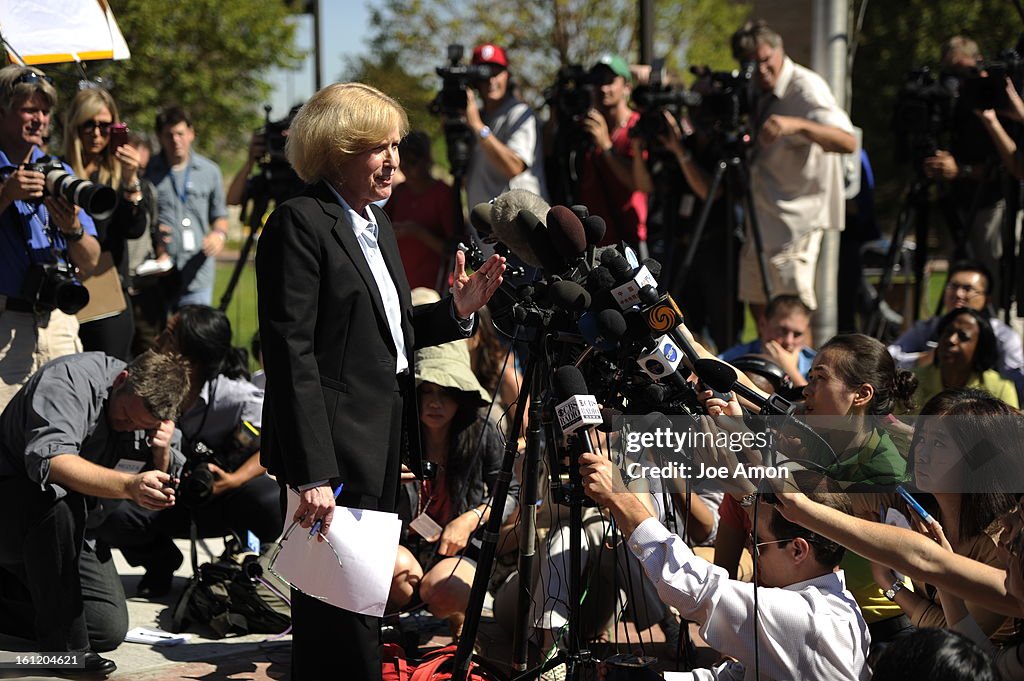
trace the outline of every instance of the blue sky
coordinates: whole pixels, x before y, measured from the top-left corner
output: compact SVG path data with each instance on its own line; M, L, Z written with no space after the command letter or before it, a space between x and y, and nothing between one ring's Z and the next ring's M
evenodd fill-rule
M342 72L345 57L367 52L366 35L368 31L369 13L366 0L320 0L321 22L321 72L324 85L335 81ZM308 98L314 91L312 17L308 15L297 16L296 42L299 48L311 53L303 65L293 71L274 70L268 77L275 88L271 101L273 108L271 116L274 121L286 115L291 106Z

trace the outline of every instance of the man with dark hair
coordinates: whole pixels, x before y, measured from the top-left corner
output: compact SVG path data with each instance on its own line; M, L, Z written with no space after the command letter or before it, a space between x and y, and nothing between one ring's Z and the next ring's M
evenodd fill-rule
M158 209L160 229L168 240L167 251L178 271L180 284L171 297L173 309L189 304L211 305L215 275L215 257L223 249L227 236L227 210L222 177L219 167L211 160L192 151L195 134L190 117L184 109L174 106L162 109L156 118L156 131L161 144L161 153L154 157L147 168L146 177L155 185L158 195Z
M17 394L0 416L0 513L5 519L0 529L0 624L6 633L36 640L38 650L77 652L84 661L83 674L110 674L117 665L97 654L119 646L129 625L124 593L108 549L88 539L86 531L103 517L98 499L128 499L151 510L171 507L176 499L167 470L177 452L171 447L175 423L188 390L187 371L181 358L148 351L129 364L95 351L56 359L40 369Z
M500 46L490 43L478 45L473 51L472 64L489 68L490 76L476 84L480 99L479 105L473 88L467 89L466 120L477 141L467 169L466 186L467 201L470 207L489 200L510 189L523 189L541 196L548 195L543 172L543 157L537 119L531 107L516 97L513 88L506 51Z
M596 503L609 509L632 551L666 603L678 609L683 618L699 623L702 638L713 648L734 658L711 669L695 672L693 679L752 679L755 659L760 663L757 672L764 681L790 679L867 680L870 676L867 659L870 636L860 610L846 587L843 571L836 569L844 553L842 547L782 518L775 508L764 503L759 509L751 549L757 560L756 584L729 579L726 571L695 555L683 541L660 524L634 494L624 489L617 469L604 457L587 452L579 458L584 490ZM814 494L817 501L849 513L849 499L843 494ZM755 638L760 649L755 658Z
M57 93L48 76L36 68L10 65L0 69L0 244L0 411L35 371L51 359L82 351L77 318L55 308L57 302L41 295L43 268L59 264L79 269L82 275L90 274L98 262L100 249L93 220L61 196L46 195L44 174L24 167L25 163L38 163L45 155L43 145L48 136L52 110L57 104Z
M650 175L646 168L640 140L629 137L629 132L640 121L640 113L629 107L632 78L627 62L619 55L603 54L590 69L589 74L595 90L595 102L581 124L591 143L581 164L577 202L587 206L591 213L602 217L608 223L602 245L616 244L623 241L635 248L646 241L647 195L653 188Z
M1015 383L1019 397L1024 401L1024 351L1020 335L993 313L989 303L992 287L992 281L988 269L978 261L962 260L953 264L949 269L943 295L943 307L940 314L917 322L887 348L900 368L912 369L916 366L928 366L932 364L937 340L938 326L943 314L959 307L968 307L984 313L991 325L997 341L998 360L995 369L1005 378Z
M762 22L748 22L732 36L732 53L740 63L755 63L755 84L761 95L752 114L755 142L750 153L751 191L768 264L767 276L772 285L772 294L797 294L811 310L817 307L814 285L819 250L824 229L843 230L845 213L840 153L851 153L857 148L852 125L846 112L838 106L826 82L815 73L786 57L781 36ZM739 298L749 303L756 318L766 301L753 239L747 239L740 256Z
M722 360L730 362L742 356L763 354L771 358L781 367L795 387L804 386L816 353L807 343L811 311L797 295L776 295L757 319L758 338L749 343L737 345L722 352L719 356Z

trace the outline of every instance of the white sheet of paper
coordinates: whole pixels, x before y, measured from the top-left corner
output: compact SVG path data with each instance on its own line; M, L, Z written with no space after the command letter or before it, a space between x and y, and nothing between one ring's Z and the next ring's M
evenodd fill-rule
M334 606L357 613L380 617L384 612L392 580L393 568L397 556L401 525L397 514L337 506L327 535L331 544L307 538L309 531L297 526L283 544L274 566L275 571L304 593L322 598ZM289 488L286 521L291 522L299 503L298 494ZM343 565L338 566L339 556Z

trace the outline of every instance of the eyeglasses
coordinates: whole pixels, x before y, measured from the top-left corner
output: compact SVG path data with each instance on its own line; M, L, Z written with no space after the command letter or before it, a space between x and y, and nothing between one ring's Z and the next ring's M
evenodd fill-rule
M948 282L945 287L945 291L952 293L962 293L969 299L981 295L985 295L985 291L974 287L968 284L960 284L953 282Z
M17 78L11 84L12 89L19 84L36 84L43 81L53 86L54 82L50 76L30 70L26 70Z
M288 527L283 535L274 548L268 564L268 568L273 574L290 587L299 591L315 599L325 601L326 598L314 594L310 594L297 587L275 569L277 559L284 545L287 541L296 527L299 526L299 521L293 521ZM317 535L324 540L327 545L335 555L339 569L343 569L343 564L340 555L329 539L323 532L317 531ZM305 533L300 533L299 538L301 539ZM305 539L313 539L306 534Z
M755 557L760 557L759 549L763 546L775 544L784 544L793 541L793 538L779 539L755 543L754 538L752 533L748 533L747 541L748 547L750 547Z
M93 120L89 120L82 123L79 127L80 131L85 134L93 134L98 127L102 136L108 136L113 122L98 122Z

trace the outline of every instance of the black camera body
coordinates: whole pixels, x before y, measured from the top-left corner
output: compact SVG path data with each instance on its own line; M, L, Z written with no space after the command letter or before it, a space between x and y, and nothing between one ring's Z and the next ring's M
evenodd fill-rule
M896 139L896 160L903 162L911 162L916 166L920 167L924 159L934 155L940 147L942 137L951 131L958 94L955 79L939 79L927 67L911 72L906 81L897 94L891 127Z
M275 121L270 119L271 105L264 105L265 122L259 133L264 139L265 151L263 156L259 161L260 172L252 178L249 190L251 195L280 203L297 195L305 185L292 167L286 156L287 133L291 126L293 120L301 105L292 108L287 117Z
M96 220L106 220L112 215L117 204L117 195L115 190L108 186L94 183L86 179L76 177L66 171L62 163L57 159L45 155L36 162L23 164L22 168L43 174L45 178L45 193L49 195L61 196L71 203L80 207Z
M213 488L216 477L210 467L211 463L220 467L220 464L213 450L200 441L193 444L180 475L180 480L177 490L178 502L187 508L192 509L198 508L208 502L213 497Z
M561 124L578 123L584 119L594 104L597 89L588 71L580 64L572 64L560 68L557 74L555 84L545 92L545 99L553 109Z
M448 64L434 69L442 79L442 88L428 106L430 113L443 117L444 121L443 125L451 174L460 181L467 169L471 157L474 140L473 134L466 121L465 112L468 104L467 89L477 82L488 79L493 73L493 67L486 65L467 65L461 63L465 48L458 44L450 44L448 48Z
M634 89L630 99L642 114L635 125L629 129L629 136L646 140L649 148L658 146L657 142L659 137L669 133L668 122L665 118L665 112L679 118L684 110L699 106L702 102L702 97L698 94L680 87L675 87L656 82L649 85L641 85Z
M23 281L20 298L32 302L37 310L47 312L57 309L69 315L74 315L88 304L90 297L89 291L83 286L76 276L73 267L63 262L55 263L32 263Z

